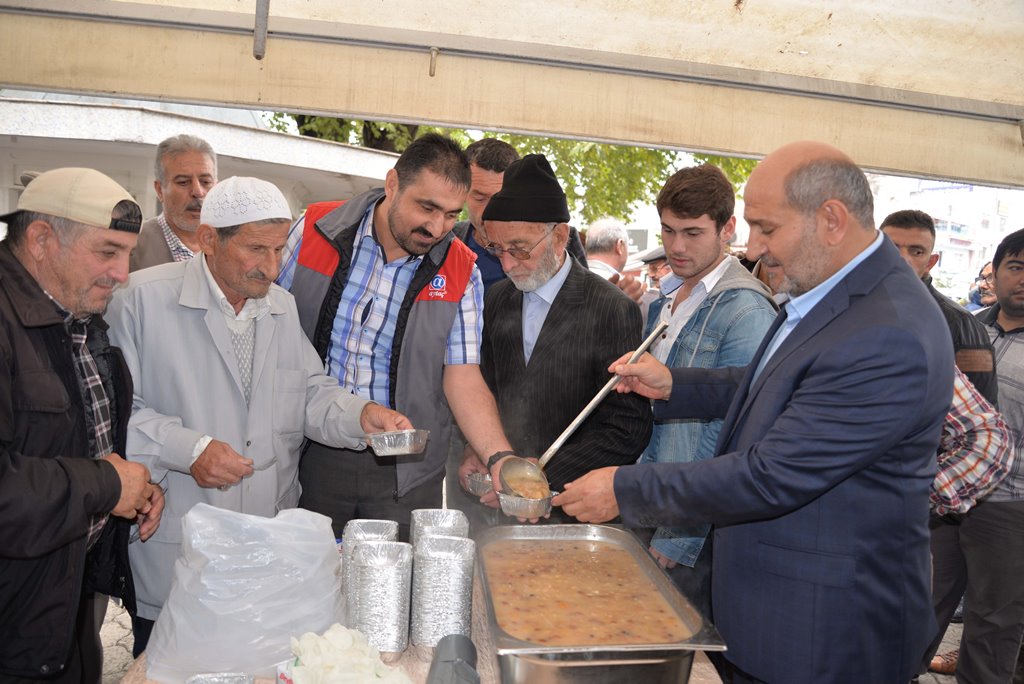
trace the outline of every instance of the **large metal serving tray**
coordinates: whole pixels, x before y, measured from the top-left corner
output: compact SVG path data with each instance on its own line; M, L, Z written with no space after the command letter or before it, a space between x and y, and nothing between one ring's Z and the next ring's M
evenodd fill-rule
M603 684L675 684L688 682L694 650L723 651L725 646L717 631L676 588L669 577L654 561L632 533L617 527L584 524L556 525L500 525L485 531L477 539L477 566L483 589L490 631L493 638L503 684L565 684L572 683ZM604 542L628 551L641 571L650 579L693 636L678 642L650 644L563 646L546 646L520 640L506 633L498 624L488 581L483 554L488 545L505 540L551 540Z

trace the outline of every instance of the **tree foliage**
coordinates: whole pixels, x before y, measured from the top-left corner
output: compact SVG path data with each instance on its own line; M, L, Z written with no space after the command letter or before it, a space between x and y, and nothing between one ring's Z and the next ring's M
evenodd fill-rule
M603 216L628 219L638 204L651 204L666 179L678 169L690 164L691 156L674 151L564 139L497 133L492 135L509 143L521 154L542 153L549 159L565 190L570 206L587 224ZM481 136L465 130L305 115L272 114L269 125L279 130L288 130L290 116L300 135L400 153L417 136L430 131L442 132L466 146ZM691 157L699 163L717 164L739 191L756 162L752 160L700 154Z

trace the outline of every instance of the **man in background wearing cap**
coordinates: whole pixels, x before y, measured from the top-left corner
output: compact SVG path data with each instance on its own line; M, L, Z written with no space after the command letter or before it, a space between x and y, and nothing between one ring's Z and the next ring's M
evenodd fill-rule
M769 289L746 270L738 259L725 251L735 231L735 196L733 186L717 167L707 164L680 170L667 179L656 200L664 249L672 273L661 280L661 297L649 306L647 333L663 320L670 326L649 350L658 360L673 368L722 368L747 366L777 314ZM706 615L710 615L712 539L709 524L700 523L675 527L666 526L641 531L641 536L650 540L650 552L667 571L677 586ZM713 458L723 419L705 420L657 420L651 440L639 463L693 462Z
M483 288L472 252L451 232L470 185L469 163L459 145L445 136L430 133L412 142L386 176L384 187L358 195L339 207L339 202L313 204L291 230L280 282L294 293L303 327L332 376L348 391L403 411L418 428L431 431L422 457L378 458L370 451L336 450L315 441L309 443L301 462L302 506L331 517L338 536L350 518L384 518L398 521L400 539L407 540L411 510L440 507L453 419L477 452L495 460L512 451L499 420L495 402L480 372L479 357Z
M608 380L607 364L641 343L641 318L639 308L615 286L566 256L569 213L564 193L544 155L530 154L508 167L502 189L491 200L483 214L490 252L499 258L508 279L492 286L485 304L482 371L497 400L502 423L517 454L540 456ZM606 398L563 446L544 470L554 491L594 468L635 462L650 437L652 418L649 402L638 396L613 394ZM487 472L480 459L469 449L459 477L466 489L469 472ZM482 504L497 505L493 491L481 499Z
M191 259L198 250L197 232L203 200L217 181L217 159L213 149L205 140L192 135L182 134L164 140L157 146L154 187L162 208L162 213L144 222L139 237L138 244L131 257L130 271L134 271L154 265Z
M102 317L115 288L128 279L128 256L136 241L142 217L139 207L123 187L93 169L65 168L42 173L27 185L15 212L0 218L9 228L0 249L0 353L2 357L0 425L0 681L44 680L74 683L101 681L102 655L97 616L106 604L105 593L122 597L129 612L134 612L133 584L127 561L128 519L137 519L140 539L147 540L159 524L164 495L143 464L125 462L125 431L131 408L132 379L118 350L110 346Z
M181 519L193 505L200 502L244 513L270 517L299 503L298 462L304 436L335 446L361 447L366 432L411 428L409 421L395 412L341 390L324 369L300 327L294 300L274 283L291 218L286 200L275 186L259 179L232 177L217 185L206 198L197 237L204 258L153 267L133 275L130 285L116 296L110 311L112 337L120 344L135 381L134 407L128 434L129 457L147 464L169 491L165 523L147 545L131 545L131 562L138 581L139 617L134 620L136 656L145 648L152 625L169 593L173 568L182 539Z

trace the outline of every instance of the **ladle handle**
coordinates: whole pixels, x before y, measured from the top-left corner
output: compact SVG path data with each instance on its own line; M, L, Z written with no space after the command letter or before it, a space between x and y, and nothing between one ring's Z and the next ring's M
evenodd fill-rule
M596 407L615 387L622 378L616 374L609 380L573 421L558 437L539 459L538 465L542 470L546 464L564 443L589 416ZM668 327L668 322L660 321L654 329L629 358L626 363L631 364L635 363L639 358Z

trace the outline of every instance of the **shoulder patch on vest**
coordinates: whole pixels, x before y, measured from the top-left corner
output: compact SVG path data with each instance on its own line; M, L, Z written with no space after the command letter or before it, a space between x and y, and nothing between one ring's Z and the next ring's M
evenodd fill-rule
M438 271L417 295L416 301L442 301L457 302L461 300L469 283L476 256L465 244L456 239L452 241L444 261Z
M303 235L297 262L300 265L327 276L334 275L340 260L340 256L337 251L316 228L316 222L342 205L345 201L332 201L315 203L308 206L304 218Z

